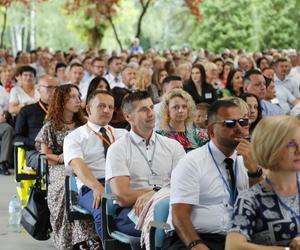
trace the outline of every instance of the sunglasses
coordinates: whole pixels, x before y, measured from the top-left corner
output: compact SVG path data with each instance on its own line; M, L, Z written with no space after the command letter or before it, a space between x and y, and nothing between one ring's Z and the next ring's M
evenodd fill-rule
M241 118L237 120L233 119L227 119L223 121L213 122L215 123L219 123L224 125L225 127L230 128L234 128L237 124L238 123L241 127L245 127L249 126L249 119L247 118Z
M287 145L288 151L291 153L295 153L296 151L299 152L300 148L299 144L294 141L290 141Z

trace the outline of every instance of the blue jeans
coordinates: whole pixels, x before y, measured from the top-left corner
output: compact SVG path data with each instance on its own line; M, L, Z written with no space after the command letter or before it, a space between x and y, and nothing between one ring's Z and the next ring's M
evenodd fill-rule
M84 185L81 189L80 191L78 204L90 212L94 219L95 227L97 233L100 238L102 238L102 223L101 208L93 208L93 202L94 198L93 196L93 192L91 189ZM98 180L104 187L105 183L105 179L100 179Z

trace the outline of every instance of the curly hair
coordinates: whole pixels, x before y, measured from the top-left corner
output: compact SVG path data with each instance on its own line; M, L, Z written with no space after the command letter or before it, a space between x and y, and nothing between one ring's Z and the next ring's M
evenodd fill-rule
M186 127L187 126L191 124L194 118L195 108L195 104L192 98L187 92L182 89L178 88L176 88L164 95L162 100L160 109L161 119L161 129L167 128L170 121L169 108L169 104L172 99L176 97L179 97L185 100L187 104L188 112L187 118L185 122Z
M63 128L64 124L64 116L63 118L64 108L66 103L69 99L72 88L75 88L79 93L79 91L78 87L72 84L66 84L60 86L56 88L51 99L50 104L48 109L48 113L45 120L47 121L51 121L52 122L55 129L60 130ZM76 113L75 112L74 116L75 127L78 127L82 125L87 121L84 117L83 112L81 109Z

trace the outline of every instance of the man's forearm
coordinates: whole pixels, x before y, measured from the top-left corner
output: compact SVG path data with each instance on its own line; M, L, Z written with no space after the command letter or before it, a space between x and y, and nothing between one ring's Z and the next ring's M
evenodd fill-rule
M82 159L80 159L76 158L78 159L73 159L70 163L71 166L79 179L88 187L93 190L97 189L101 189L104 193L104 188L101 184L94 176L90 170L85 164Z

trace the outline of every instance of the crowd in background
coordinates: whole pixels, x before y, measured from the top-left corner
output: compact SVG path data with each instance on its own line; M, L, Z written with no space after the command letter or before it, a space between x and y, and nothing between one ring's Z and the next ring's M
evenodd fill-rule
M35 166L36 152L41 151L46 153L50 164L57 166L50 171L50 176L55 184L50 191L50 204L52 227L58 238L54 238L56 246L68 246L70 241L72 245L90 238L93 233L88 231L85 223L79 222L72 228L63 218L64 206L57 208L58 201L63 198L65 162L63 152L63 139L72 131L86 123L86 117L91 115L93 111L84 109L94 97L95 91L108 91L114 99L114 106L108 107L113 113L109 123L112 127L130 130L130 124L123 114L122 105L123 99L131 93L145 91L150 95L155 113L155 131L161 135L177 140L186 152L202 146L211 139L207 130L208 122L208 109L218 100L230 100L241 109L243 117L237 121L228 121L227 127L234 127L238 121L241 127L249 126L249 132L243 139L250 140L256 126L263 117L283 115L300 116L300 57L294 49L284 50L268 49L251 53L241 50L226 50L218 54L201 49L194 51L188 49L156 51L152 49L145 51L136 43L133 47L120 53L92 49L79 53L71 48L67 51L52 51L48 48L38 48L29 52L19 52L14 58L7 49L0 49L0 170L2 175L10 175L9 169L12 165L12 148L14 140L25 142L28 160ZM235 227L241 226L236 223Z

